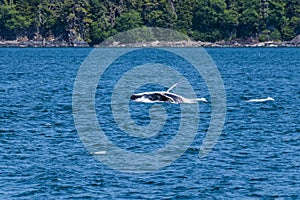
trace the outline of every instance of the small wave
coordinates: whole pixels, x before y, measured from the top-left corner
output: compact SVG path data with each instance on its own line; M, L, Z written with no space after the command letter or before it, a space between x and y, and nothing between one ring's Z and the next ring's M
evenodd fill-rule
M274 101L274 99L270 97L266 97L268 98L260 99L251 99L245 102L263 102L270 101Z
M96 155L103 155L107 153L106 151L99 151L97 152L91 152L91 154Z

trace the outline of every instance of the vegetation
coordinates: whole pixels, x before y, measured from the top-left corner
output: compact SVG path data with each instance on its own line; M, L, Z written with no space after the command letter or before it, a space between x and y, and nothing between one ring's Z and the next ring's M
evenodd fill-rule
M300 33L300 0L130 0L126 1L122 0L14 0L0 0L0 40L12 40L26 37L29 39L44 39L48 40L55 39L70 42L76 39L80 40L83 39L91 45L98 44L108 37L122 31L143 26L169 28L177 30L186 34L195 40L208 41L212 42L222 40L257 38L261 41L272 40L290 40Z

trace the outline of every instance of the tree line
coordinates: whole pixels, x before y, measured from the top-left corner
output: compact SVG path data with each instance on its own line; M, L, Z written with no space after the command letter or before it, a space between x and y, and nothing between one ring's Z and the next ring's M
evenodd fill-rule
M300 33L300 0L126 0L19 0L0 0L0 40L12 40L25 37L29 39L54 39L63 40L68 42L75 39L87 41L90 45L98 44L107 38L117 33L131 29L145 26L150 27L170 28L186 34L195 40L207 41L212 42L223 40L232 40L239 39L256 38L261 41L274 40L290 40Z

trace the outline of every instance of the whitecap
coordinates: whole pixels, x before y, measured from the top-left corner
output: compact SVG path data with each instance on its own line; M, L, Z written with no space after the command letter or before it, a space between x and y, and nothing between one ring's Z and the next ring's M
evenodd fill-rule
M97 152L91 152L91 154L98 155L103 155L107 153L106 151L99 151Z
M268 98L258 99L251 99L246 102L263 102L270 101L274 101L274 99L270 97L266 97Z

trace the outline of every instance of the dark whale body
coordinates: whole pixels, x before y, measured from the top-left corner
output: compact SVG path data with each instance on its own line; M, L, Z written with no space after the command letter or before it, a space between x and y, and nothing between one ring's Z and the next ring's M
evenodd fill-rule
M141 102L145 101L150 102L161 102L178 103L183 103L185 102L185 98L179 95L173 94L175 93L163 92L147 92L145 93L133 94L130 98L135 101Z
M130 99L137 102L151 103L158 102L165 102L178 104L181 103L196 103L200 101L201 102L207 102L207 100L205 98L189 99L176 94L169 92L178 84L176 83L166 91L147 92L135 94L131 95Z

